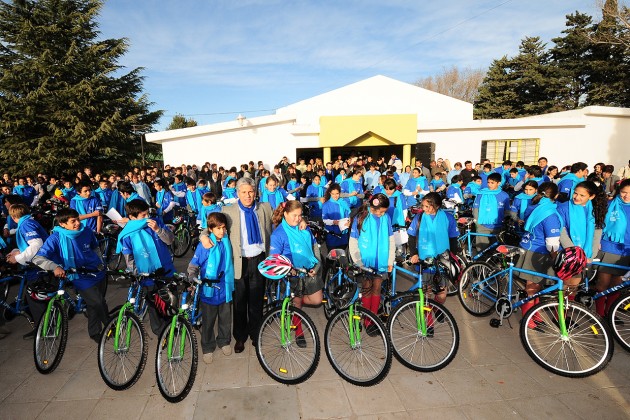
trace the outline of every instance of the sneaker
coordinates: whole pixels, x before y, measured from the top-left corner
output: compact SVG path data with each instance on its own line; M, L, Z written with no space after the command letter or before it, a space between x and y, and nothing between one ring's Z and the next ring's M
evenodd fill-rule
M33 339L35 337L36 333L36 332L33 328L33 330L23 335L23 339L26 340Z
M305 338L304 335L303 335L295 337L295 341L296 345L301 348L305 348L307 347L307 343Z
M434 327L429 327L428 326L427 331L426 337L433 337L434 335Z
M366 328L366 332L370 337L374 337L379 335L380 333L380 331L377 325L373 324L367 327Z
M203 360L205 364L211 364L213 361L213 353L206 353L204 354L203 355Z
M226 356L230 356L232 353L232 349L230 345L228 345L221 347L221 349L222 353Z

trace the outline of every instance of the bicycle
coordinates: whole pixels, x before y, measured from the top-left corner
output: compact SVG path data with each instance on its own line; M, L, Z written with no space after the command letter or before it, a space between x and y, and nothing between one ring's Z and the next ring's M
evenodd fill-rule
M182 281L185 288L181 296L181 302L178 311L173 315L169 324L164 329L158 339L155 367L157 384L161 394L169 403L176 403L185 399L190 392L195 380L198 363L198 350L196 334L193 330L193 325L199 325L201 320L201 314L198 308L199 295L198 290L200 285L206 282L210 284L217 282L208 280L196 279L192 281L187 280L185 274L181 274L175 277Z
M326 326L324 338L327 357L334 370L344 379L350 383L360 386L370 386L380 383L387 375L391 367L392 357L392 347L385 327L378 316L360 305L361 297L356 281L341 286L341 294L336 291L333 298L337 301L335 305L338 309L330 318ZM354 276L369 275L377 275L374 271L366 267L349 266L349 273ZM342 258L342 253L337 253L338 258Z
M468 312L479 315L488 314L493 308L500 318L490 320L490 326L497 328L523 304L539 297L551 295L549 299L543 299L526 313L521 320L520 331L521 342L529 356L538 364L547 370L562 376L573 377L585 377L597 373L605 367L612 357L614 345L609 328L603 320L583 305L566 299L563 280L557 277L515 267L513 257L524 252L521 248L501 246L496 249L505 254L509 261L507 269L499 270L482 263L473 263L467 270L479 265L482 269L469 276L462 275L460 283L460 300ZM528 297L524 291L513 292L514 274L523 273L539 277L554 283Z
M25 297L27 278L28 274L26 268L18 271L10 271L6 274L0 274L0 305L3 309L1 316L3 316L6 321L11 321L18 316L23 316L28 321L31 328L34 328L34 322L31 314L28 308ZM10 287L19 281L19 287L13 303L8 303Z
M116 252L117 247L118 237L122 229L117 223L111 223L103 226L101 234L99 236L99 248L101 253L102 259L106 266L109 272L108 275L113 276L115 271L116 272L121 269L124 264L124 259L122 254Z
M65 289L68 281L67 277L59 279L59 285L56 292L50 295L51 299L48 303L47 308L37 327L34 345L34 360L36 369L43 374L48 374L53 372L58 366L64 354L68 335L68 320L76 313L86 313L86 305L79 293L74 297L70 296ZM92 276L96 277L96 273L81 269L68 269L65 274L79 274Z
M349 277L349 270L347 257L345 251L341 249L332 249L326 257L330 264L327 270L324 281L322 305L326 319L329 320L336 311L341 308L337 307L333 298L333 291L344 284L354 283L354 280Z
M320 356L320 345L318 332L312 320L305 312L291 305L291 300L295 295L291 293L285 295L281 303L272 307L263 316L256 340L256 354L262 368L273 379L284 384L296 384L306 381L315 371L318 365ZM258 268L262 275L271 280L276 280L284 283L285 290L290 290L291 271L297 272L297 276L293 276L299 282L303 282L308 270L293 267L288 259L282 256L274 255L267 258L259 264Z
M105 327L101 336L98 349L98 364L101 377L109 387L115 390L124 390L135 384L141 375L145 367L148 350L147 345L148 336L143 321L148 309L145 287L146 280L152 276L135 276L127 272L124 277L131 279L127 300L118 310L111 311L115 314Z
M174 257L179 258L185 255L191 247L194 235L198 241L199 231L196 222L196 213L182 207L174 209L175 214L173 220L173 226L174 240L171 246L171 250Z
M422 267L435 267L432 274L435 283L436 277L441 275L439 265L438 258L428 258L419 265L417 273L395 265L392 274L392 293L391 297L397 301L389 318L388 327L394 355L402 364L413 370L424 372L431 372L444 368L453 360L457 353L459 344L459 331L457 323L448 309L442 304L428 298L429 286L422 278ZM409 292L395 293L396 278L399 272L408 275L417 280L410 290L416 288L416 292Z
M617 341L625 350L630 351L630 267L604 263L599 260L595 259L587 266L592 270L585 270L583 274L584 284L583 289L577 292L575 300L590 308L592 307L594 300L604 297L616 292L622 292L606 315L606 319ZM627 271L623 278L622 282L618 285L610 287L600 292L596 292L589 288L589 283L595 281L599 267L605 267Z

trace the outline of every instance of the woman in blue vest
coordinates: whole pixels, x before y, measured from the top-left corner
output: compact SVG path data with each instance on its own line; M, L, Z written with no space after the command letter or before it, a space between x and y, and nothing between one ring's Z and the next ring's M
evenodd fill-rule
M271 206L273 210L277 209L282 203L286 202L287 192L281 187L279 187L279 182L277 178L273 175L267 177L264 188L262 190L260 201L261 203L268 202Z
M530 180L524 183L522 190L524 191L517 195L516 195L510 207L510 216L522 226L525 222L526 218L526 211L531 204L531 200L535 197L538 186L538 182Z
M291 281L291 290L295 296L291 302L295 307L301 308L303 304L312 305L319 305L322 301L322 295L323 282L321 278L321 265L319 247L309 228L300 229L299 225L302 220L302 204L295 200L282 203L275 210L272 217L272 222L275 228L270 237L270 255L278 254L287 257L295 267L308 270L308 275L301 281L296 278ZM296 344L300 347L306 347L306 341L299 318L295 316L293 320L296 325Z
M630 179L625 179L619 184L614 198L610 201L604 221L604 226L601 241L601 251L596 257L605 263L630 267ZM621 283L622 277L627 271L601 267L598 272L598 279L594 289L601 291ZM618 297L618 293L614 293L607 296L607 303L599 302L603 297L596 301L597 309L601 316L609 309Z

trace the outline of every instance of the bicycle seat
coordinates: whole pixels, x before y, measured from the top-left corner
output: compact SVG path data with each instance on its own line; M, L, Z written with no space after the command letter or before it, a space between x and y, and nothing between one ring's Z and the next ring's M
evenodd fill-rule
M525 253L525 250L519 247L515 246L503 245L501 245L496 248L497 252L498 252L508 257L516 256L517 255L521 255Z
M333 249L329 251L327 258L331 260L338 260L344 257L346 257L346 252L342 249Z

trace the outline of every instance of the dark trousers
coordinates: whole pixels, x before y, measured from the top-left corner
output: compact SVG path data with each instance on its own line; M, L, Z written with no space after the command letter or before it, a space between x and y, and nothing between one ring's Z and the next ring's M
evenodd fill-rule
M231 316L230 303L224 303L220 305L211 305L199 300L199 306L202 316L201 343L203 354L212 353L217 347L221 348L230 344L231 336ZM218 316L218 328L217 335L215 338L214 326Z
M262 318L263 312L263 304L265 280L258 270L257 266L265 257L263 252L259 256L248 258L242 257L242 277L235 281L235 289L233 297L234 322L233 333L235 340L240 341L246 341L248 336L255 342Z
M109 319L107 304L105 298L105 294L107 286L107 281L105 278L104 280L89 288L80 291L79 293L86 303L88 322L88 332L91 337L99 337L104 327L107 323Z

